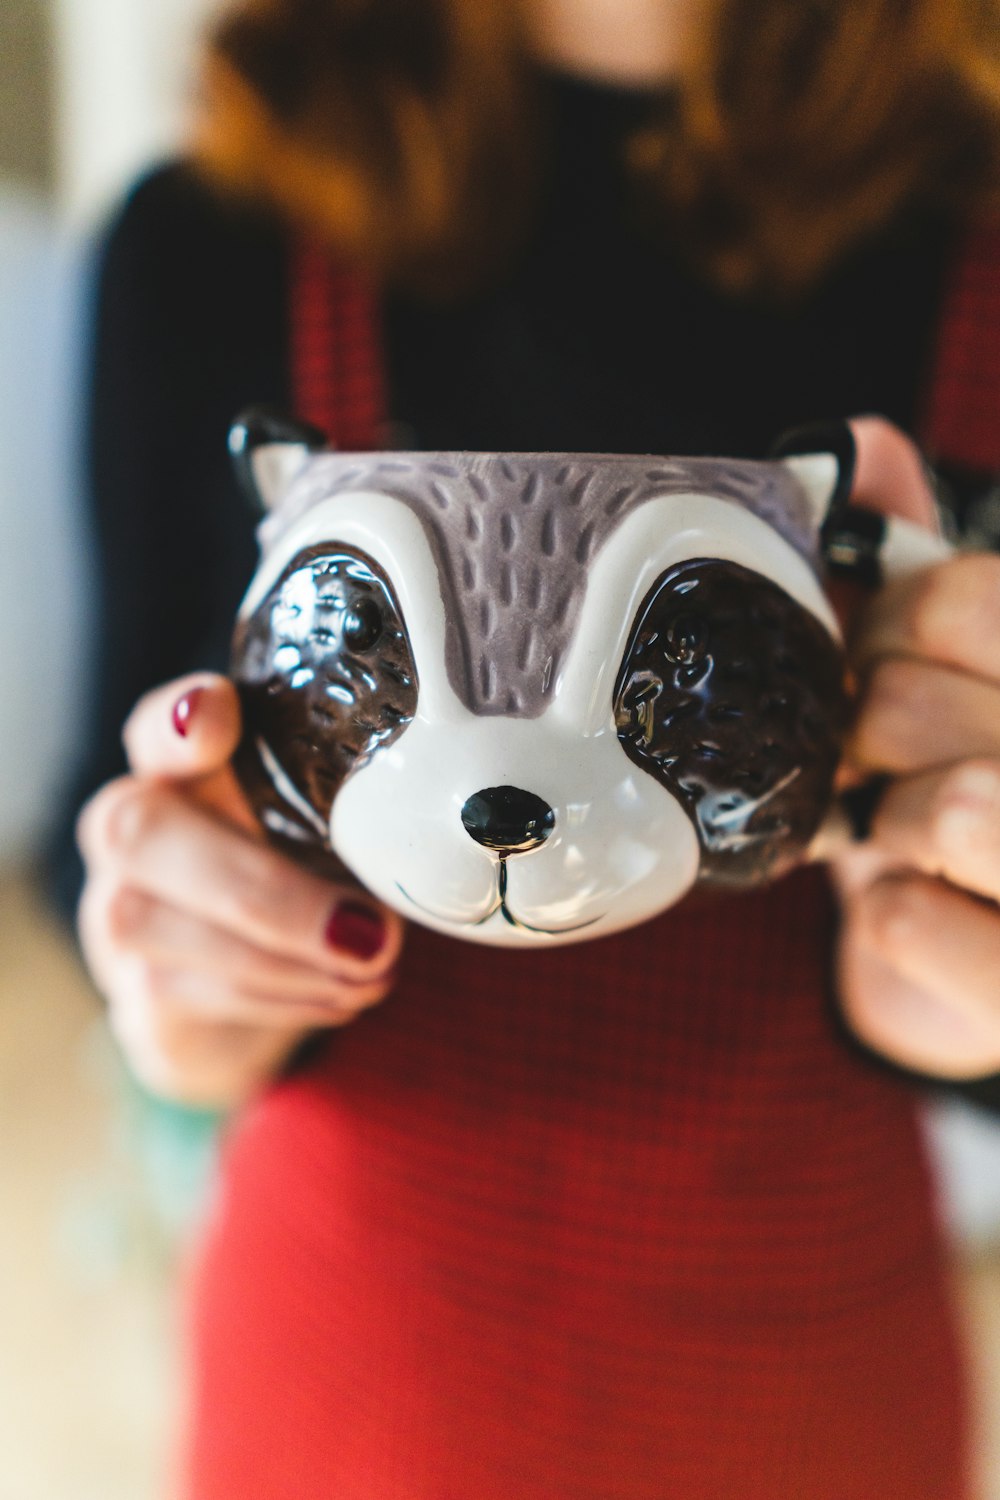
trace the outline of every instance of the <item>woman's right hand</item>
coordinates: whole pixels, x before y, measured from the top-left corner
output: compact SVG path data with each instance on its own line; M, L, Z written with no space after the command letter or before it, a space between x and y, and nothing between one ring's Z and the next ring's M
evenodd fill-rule
M136 1075L152 1092L191 1104L228 1108L243 1102L279 1069L307 1033L343 1024L388 994L403 940L401 918L366 895L302 870L267 845L228 765L241 733L238 697L228 679L201 674L155 690L140 701L124 730L131 773L101 789L82 812L77 833L88 871L79 916L82 947L96 982L109 1001L111 1025Z

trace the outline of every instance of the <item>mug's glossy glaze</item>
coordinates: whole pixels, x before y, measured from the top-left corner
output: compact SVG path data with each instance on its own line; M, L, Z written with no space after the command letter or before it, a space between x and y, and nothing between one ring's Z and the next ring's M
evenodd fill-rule
M841 639L822 587L824 524L849 482L842 453L799 454L770 462L547 454L339 454L319 449L317 436L256 416L236 426L233 443L244 479L272 508L261 528L262 557L237 621L232 664L246 719L236 769L267 831L293 854L352 872L368 889L407 916L443 932L494 944L551 944L599 936L649 918L702 882L736 886L772 878L803 858L827 810L847 712Z

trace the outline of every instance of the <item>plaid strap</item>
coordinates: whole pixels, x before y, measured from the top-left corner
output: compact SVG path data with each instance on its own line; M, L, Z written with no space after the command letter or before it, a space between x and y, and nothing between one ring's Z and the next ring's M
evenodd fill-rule
M290 323L292 388L296 415L325 431L337 448L347 451L376 449L383 444L386 414L386 398L382 362L380 315L376 291L360 274L336 262L325 247L311 240L299 240L293 247L290 283L291 313Z
M993 474L1000 472L1000 218L977 221L966 232L952 266L943 305L928 403L921 433L922 442L935 465L953 466L972 473Z

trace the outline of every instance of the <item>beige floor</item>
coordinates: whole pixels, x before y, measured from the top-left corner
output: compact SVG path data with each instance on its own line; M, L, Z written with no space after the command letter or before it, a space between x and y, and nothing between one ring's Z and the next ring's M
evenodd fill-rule
M162 1492L166 1449L174 1405L173 1321L170 1296L173 1236L145 1186L129 1127L138 1105L122 1080L101 1023L99 1005L81 975L67 944L42 913L25 884L8 879L0 889L0 1500L151 1500Z
M184 1218L206 1159L204 1121L182 1124L143 1103L123 1079L100 1022L100 1011L65 941L44 913L26 880L0 877L0 1319L0 1500L161 1500L177 1401L174 1277ZM957 1280L968 1327L979 1396L985 1500L1000 1500L1000 1253L955 1258Z

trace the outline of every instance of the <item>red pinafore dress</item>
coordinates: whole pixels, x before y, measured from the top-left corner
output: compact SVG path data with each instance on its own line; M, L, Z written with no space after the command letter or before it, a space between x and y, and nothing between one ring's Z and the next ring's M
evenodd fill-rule
M312 1044L300 1062L232 1126L196 1277L191 1344L192 1416L186 1451L186 1500L966 1500L964 1386L913 1090L837 1041L826 997L835 912L821 872L805 871L761 892L678 909L625 934L551 951L486 950L411 927L399 987L385 1004ZM297 260L293 350L301 414L334 433L341 448L374 446L383 407L375 305L364 288L307 247ZM990 230L970 239L950 285L924 436L930 453L975 467L1000 469L1000 339L981 332L1000 329L1000 234Z

